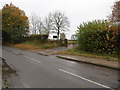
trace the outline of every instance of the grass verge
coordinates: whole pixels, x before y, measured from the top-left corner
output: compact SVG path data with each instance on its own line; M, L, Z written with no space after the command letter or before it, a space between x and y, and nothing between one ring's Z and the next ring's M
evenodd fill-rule
M75 55L88 57L95 58L103 59L108 60L115 61L119 61L120 59L120 57L119 59L117 55L110 55L103 53L99 54L101 53L94 53L86 52L81 50L81 51L76 47L73 48L68 50L67 50L59 52L57 52L57 54L61 54L66 55L64 54L69 55Z
M77 42L76 41L70 40L68 40L68 44L72 44Z
M18 48L26 50L41 50L48 49L52 48L59 47L59 45L54 43L49 42L43 43L38 42L40 41L27 41L17 44L6 44L9 46Z

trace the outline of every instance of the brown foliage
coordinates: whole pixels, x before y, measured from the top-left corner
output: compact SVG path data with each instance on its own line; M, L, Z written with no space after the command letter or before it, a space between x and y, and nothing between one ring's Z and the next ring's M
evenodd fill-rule
M23 36L26 36L28 31L29 25L28 21L28 17L26 16L24 11L15 6L11 3L12 4L8 4L4 5L4 7L2 9L2 31L7 33L10 37L11 38L7 38L7 42L8 41L14 42L12 41L17 42L23 41L22 40ZM6 36L5 34L3 37L3 42Z
M120 1L116 1L113 6L112 10L112 14L109 18L111 21L116 22L120 22Z

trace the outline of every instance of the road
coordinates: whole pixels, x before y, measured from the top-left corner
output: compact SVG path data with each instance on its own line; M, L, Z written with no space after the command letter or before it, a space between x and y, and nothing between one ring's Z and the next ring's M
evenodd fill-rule
M10 77L11 81L10 83L12 88L111 88L118 88L118 71L116 70L98 66L88 64L80 63L72 61L65 60L58 58L54 55L44 56L29 51L21 50L16 48L6 47L4 45L2 53L3 57L11 68L15 69L17 74L16 76L14 75Z

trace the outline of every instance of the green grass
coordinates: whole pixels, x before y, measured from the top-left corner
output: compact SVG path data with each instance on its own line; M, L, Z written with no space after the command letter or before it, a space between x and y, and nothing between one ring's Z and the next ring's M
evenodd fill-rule
M56 54L61 54L74 55L83 56L87 57L96 58L108 60L116 61L120 60L120 57L119 59L117 55L111 55L104 53L95 53L87 52L80 50L76 47L73 48L68 50L67 50L59 52Z
M76 41L68 40L68 44L76 43Z

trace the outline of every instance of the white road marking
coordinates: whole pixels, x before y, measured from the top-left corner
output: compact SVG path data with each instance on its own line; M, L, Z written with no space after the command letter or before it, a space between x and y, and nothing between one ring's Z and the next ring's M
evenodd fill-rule
M21 79L20 78L21 83L26 87L24 88L31 88L30 85L29 85L26 83Z
M68 63L77 64L76 62L71 61L67 61Z
M71 75L79 78L84 80L95 84L101 86L105 88L109 88L112 89L112 88L104 85L96 82L83 77L72 73L64 70L62 69L58 69L63 72Z
M27 56L22 56L24 57L36 62L40 63L42 62L35 59L31 58Z
M22 57L29 58L28 56L24 56Z
M24 57L32 60L33 61L40 63L42 62L35 59L31 58L27 56L22 56ZM11 52L14 54L19 55L19 54L23 55L23 54L10 51Z
M5 48L5 50L17 55L19 55L19 53L10 51L11 50L6 50Z

